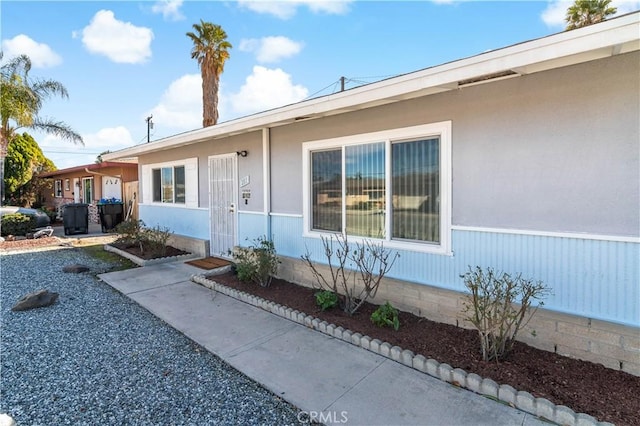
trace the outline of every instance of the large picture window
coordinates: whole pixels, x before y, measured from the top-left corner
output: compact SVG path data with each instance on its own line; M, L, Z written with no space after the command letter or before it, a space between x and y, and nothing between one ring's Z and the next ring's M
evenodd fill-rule
M153 202L185 204L185 166L172 166L152 169Z
M450 154L450 122L446 122L322 141L310 142L304 145L308 184L305 193L305 215L308 226L304 229L311 235L332 232L361 238L378 239L397 245L420 245L448 252L450 215L449 198Z

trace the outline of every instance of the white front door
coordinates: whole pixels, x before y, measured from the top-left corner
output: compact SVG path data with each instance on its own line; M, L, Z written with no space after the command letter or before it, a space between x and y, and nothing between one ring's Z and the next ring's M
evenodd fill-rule
M237 172L237 155L233 154L209 157L209 190L211 230L210 254L214 256L230 257L230 252L237 243L237 195L238 191Z

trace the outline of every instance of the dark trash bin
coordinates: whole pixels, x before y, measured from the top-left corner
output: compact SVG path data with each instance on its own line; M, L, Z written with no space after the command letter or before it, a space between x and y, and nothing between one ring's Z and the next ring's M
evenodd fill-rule
M63 219L64 231L65 235L76 234L88 234L88 222L89 214L88 209L89 205L84 203L71 203L63 206L63 214L62 212Z
M102 231L104 233L114 229L115 227L123 221L124 210L123 203L111 203L107 204L98 204L98 210Z

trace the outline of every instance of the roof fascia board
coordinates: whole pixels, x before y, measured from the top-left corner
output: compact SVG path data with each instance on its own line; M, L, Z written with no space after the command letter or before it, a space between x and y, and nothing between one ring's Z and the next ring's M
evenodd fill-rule
M372 105L378 105L403 99L455 89L458 81L465 80L505 70L515 70L521 74L541 71L609 56L621 51L626 52L639 49L639 34L640 12L636 12L601 23L544 37L447 63L334 94L293 104L174 136L148 144L140 145L103 155L107 159L127 158L180 146L279 125L294 121L297 116L315 118L341 111L355 110Z

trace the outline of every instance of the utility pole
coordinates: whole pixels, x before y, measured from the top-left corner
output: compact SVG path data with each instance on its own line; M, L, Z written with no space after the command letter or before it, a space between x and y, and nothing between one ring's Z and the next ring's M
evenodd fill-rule
M151 115L146 118L147 126L147 143L151 142L150 141L150 129L153 129L152 115Z
M341 87L341 91L342 93L345 89L345 78L343 75L342 77L340 77Z

